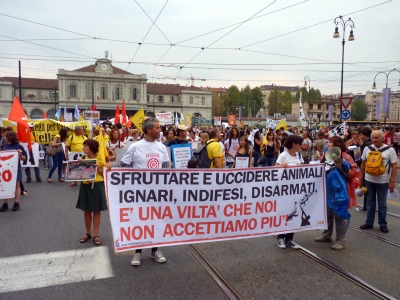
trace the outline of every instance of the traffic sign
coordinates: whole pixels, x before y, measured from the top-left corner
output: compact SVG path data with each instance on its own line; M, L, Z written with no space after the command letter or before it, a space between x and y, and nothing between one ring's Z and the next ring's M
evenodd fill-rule
M353 99L353 97L339 97L339 99L344 108L347 108L351 103Z
M341 115L341 119L346 120L350 119L351 116L351 112L348 110L342 110Z

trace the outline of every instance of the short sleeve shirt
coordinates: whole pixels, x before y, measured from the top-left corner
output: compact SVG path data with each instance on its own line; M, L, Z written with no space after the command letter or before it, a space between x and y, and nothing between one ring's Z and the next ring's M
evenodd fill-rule
M299 165L304 162L301 156L300 156L297 152L295 156L290 155L289 152L285 151L279 155L277 160L276 162L280 165L284 164L282 163L287 163L288 166L294 166Z
M221 161L221 163L223 162L222 159L223 159L222 150L220 144L213 139L210 140L206 142L208 143L206 150L207 148L207 153L210 160L212 160L211 167L212 168L216 168L214 165L213 159L216 157L220 157Z
M127 151L121 161L126 164L130 165L132 162L133 168L150 169L155 169L162 168L164 163L169 163L170 159L169 158L167 149L165 145L157 141L153 142L149 142L144 139L130 145Z
M68 150L71 152L83 152L83 142L87 139L85 136L81 135L77 136L74 132L67 140L66 142L66 146L70 148Z

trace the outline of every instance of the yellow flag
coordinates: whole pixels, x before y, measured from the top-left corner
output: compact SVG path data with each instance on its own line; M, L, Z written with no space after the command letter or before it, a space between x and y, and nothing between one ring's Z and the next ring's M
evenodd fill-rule
M144 110L143 108L142 108L138 110L135 115L133 115L130 119L133 124L139 129L141 133L143 132L142 127L143 122L145 117Z
M99 144L99 151L97 155L97 157L98 163L100 167L103 167L106 162L106 158L108 155L106 148L105 140L101 131L97 137L97 140Z
M287 127L286 121L285 119L281 119L281 121L277 124L276 128L279 129L282 127L285 129L283 130L285 130L289 129Z

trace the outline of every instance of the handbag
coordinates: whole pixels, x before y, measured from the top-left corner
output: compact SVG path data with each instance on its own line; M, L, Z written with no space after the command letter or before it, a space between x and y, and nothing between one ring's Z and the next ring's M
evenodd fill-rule
M57 147L56 147L51 146L47 147L46 151L46 155L51 156L55 156L57 152Z

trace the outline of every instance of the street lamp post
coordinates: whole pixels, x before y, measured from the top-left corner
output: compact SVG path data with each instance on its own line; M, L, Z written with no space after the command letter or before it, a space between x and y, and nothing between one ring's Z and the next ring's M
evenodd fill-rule
M344 66L344 56L345 36L345 30L348 25L351 29L350 34L348 38L348 41L353 41L355 40L353 32L353 28L355 27L353 20L349 18L345 21L342 16L338 16L340 17L335 18L334 23L336 25L335 30L333 37L334 38L339 38L340 36L338 26L338 24L341 24L343 29L342 51L341 75L341 92L340 97L343 97L343 86ZM342 106L340 103L340 122L342 121L342 117L341 114L342 110Z
M388 80L389 76L392 72L396 71L400 73L400 70L399 70L395 68L394 69L390 71L387 73L382 71L377 73L374 78L374 80L373 84L372 89L376 89L376 77L380 74L384 74L386 77L386 84L385 86L387 90L388 86ZM384 119L384 124L386 124L387 113L385 110ZM398 85L399 87L400 85L400 79ZM390 98L389 99L388 101L390 101ZM388 96L390 97L390 95Z

